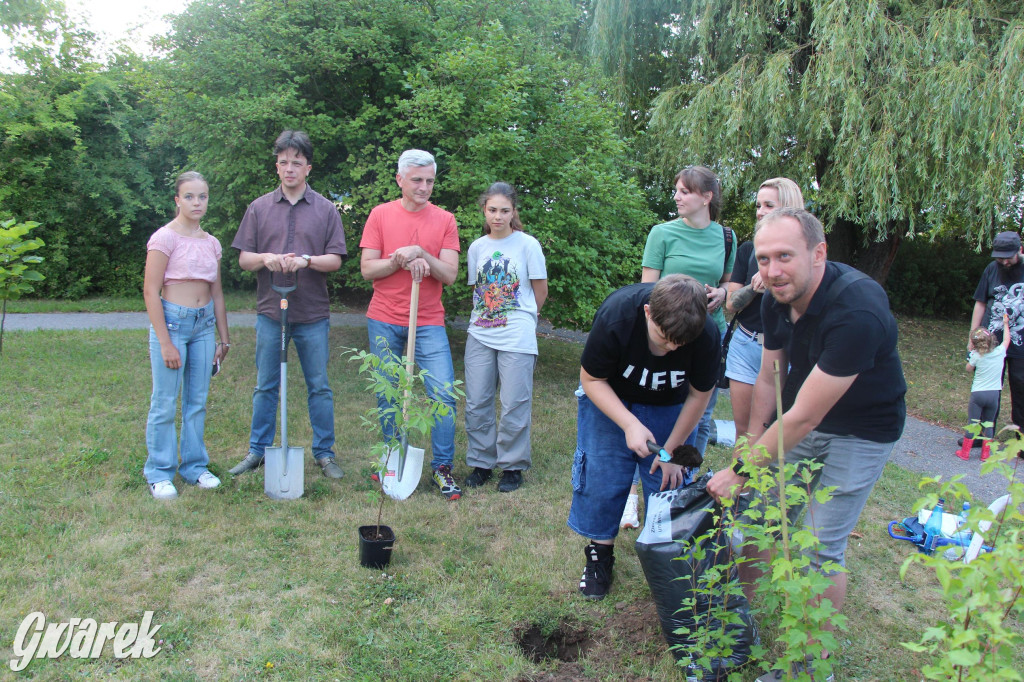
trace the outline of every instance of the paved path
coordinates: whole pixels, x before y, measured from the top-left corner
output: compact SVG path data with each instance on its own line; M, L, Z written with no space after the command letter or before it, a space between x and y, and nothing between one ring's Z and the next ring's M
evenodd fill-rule
M5 330L24 330L28 331L41 330L108 329L121 330L148 329L150 324L147 314L142 312L129 312L125 313L66 313L6 314ZM331 326L366 326L366 315L350 313L331 313ZM228 324L233 327L251 327L255 325L256 315L252 313L228 313Z
M958 432L908 416L903 436L895 447L891 461L906 469L928 475L940 475L947 478L959 473L964 476L963 481L977 498L988 503L1005 492L1005 479L995 474L981 476L980 471L979 450L975 448L971 461L965 463L954 456ZM13 331L51 329L146 329L150 325L146 313L42 313L38 314L7 314L4 330ZM366 317L361 313L331 313L331 326L366 326ZM572 341L580 342L586 339L586 334L569 330L554 329L542 323L539 331L543 334ZM228 313L229 325L254 327L256 314ZM454 325L464 329L467 320L457 318Z

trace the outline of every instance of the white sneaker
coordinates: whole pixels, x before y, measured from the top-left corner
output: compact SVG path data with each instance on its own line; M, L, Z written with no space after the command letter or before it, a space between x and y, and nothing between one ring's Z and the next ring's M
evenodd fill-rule
M152 495L156 499L162 499L164 500L177 498L178 494L176 488L170 480L163 480L149 485Z
M213 489L219 487L221 483L220 479L208 471L204 471L199 477L195 485L200 488L207 489Z
M638 515L638 494L630 494L629 496L620 521L620 528L639 528L640 526Z

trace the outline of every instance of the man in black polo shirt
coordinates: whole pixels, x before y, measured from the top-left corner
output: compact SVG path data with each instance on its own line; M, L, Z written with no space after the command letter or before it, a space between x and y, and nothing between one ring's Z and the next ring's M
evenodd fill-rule
M585 550L587 562L578 588L585 597L596 600L605 597L612 581L613 546L635 471L639 463L645 496L659 489L682 485L686 472L676 464L661 461L648 450L647 441L655 441L671 453L676 446L695 442L694 428L705 411L717 379L720 356L720 335L716 324L707 314L707 295L703 285L690 276L669 275L654 283L633 284L611 293L598 310L581 358L581 390L577 391L578 403L577 445L572 470L573 496L567 526L590 541Z
M906 386L897 347L897 328L884 290L874 281L846 265L827 261L823 227L813 215L802 209L783 208L764 216L755 233L754 246L760 275L770 295L762 298L762 319L765 327L762 365L755 384L750 423L751 441L750 464L765 466L777 460L778 424L772 422L776 412L773 367L777 360L784 379L782 424L786 462L820 461L824 466L817 471L818 485L837 487L831 500L822 504L813 499L805 521L825 547L810 557L813 566L819 569L828 560L843 566L847 540L904 427ZM748 480L736 472L741 465L715 473L707 489L717 500L732 495ZM846 594L846 573L835 573L825 595L841 611ZM741 566L741 579L749 593L757 573L749 563ZM747 545L743 554L767 561L770 554Z
M984 269L974 296L975 302L969 334L977 327L984 327L997 337L997 344L1002 341L1003 327L1003 313L1008 314L1011 339L1007 352L1006 363L1011 401L1011 419L1013 424L1024 427L1024 255L1020 237L1016 232L1000 232L993 241L992 262ZM974 346L968 339L968 350L972 350ZM980 440L974 443L980 445Z

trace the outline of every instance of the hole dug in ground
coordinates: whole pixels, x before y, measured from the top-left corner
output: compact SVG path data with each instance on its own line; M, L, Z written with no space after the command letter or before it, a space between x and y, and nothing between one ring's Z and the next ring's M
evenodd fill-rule
M590 633L585 626L562 619L548 635L544 635L542 627L535 623L522 624L517 629L516 641L523 654L535 663L541 663L547 660L555 660L565 662L574 662L589 649L592 643Z
M570 617L562 618L548 636L543 633L551 627L525 621L514 627L513 634L516 643L526 658L545 668L519 677L515 682L574 682L593 678L593 671L621 669L624 658L643 662L654 669L668 654L661 632L653 602L648 599L640 602L616 604L615 613L604 618L602 623L590 626L579 623ZM655 678L624 672L619 682L650 682Z

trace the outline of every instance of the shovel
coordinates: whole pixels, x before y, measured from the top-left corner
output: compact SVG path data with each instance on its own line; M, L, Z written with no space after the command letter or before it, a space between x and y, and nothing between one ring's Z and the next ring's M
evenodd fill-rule
M279 287L272 284L272 289L281 295L281 340L280 363L281 443L280 447L268 447L265 451L265 494L272 499L295 499L302 496L304 484L304 449L300 447L289 447L287 431L287 311L288 307L287 294L297 289L294 283L290 286Z
M386 467L382 484L385 494L394 499L403 500L409 497L415 490L421 478L424 454L424 449L409 446L407 429L403 428L401 433L399 447L390 449L386 455ZM416 331L420 282L413 280L411 288L406 370L410 375L414 370ZM408 402L411 397L411 386L406 391L403 407L403 425L405 421Z

